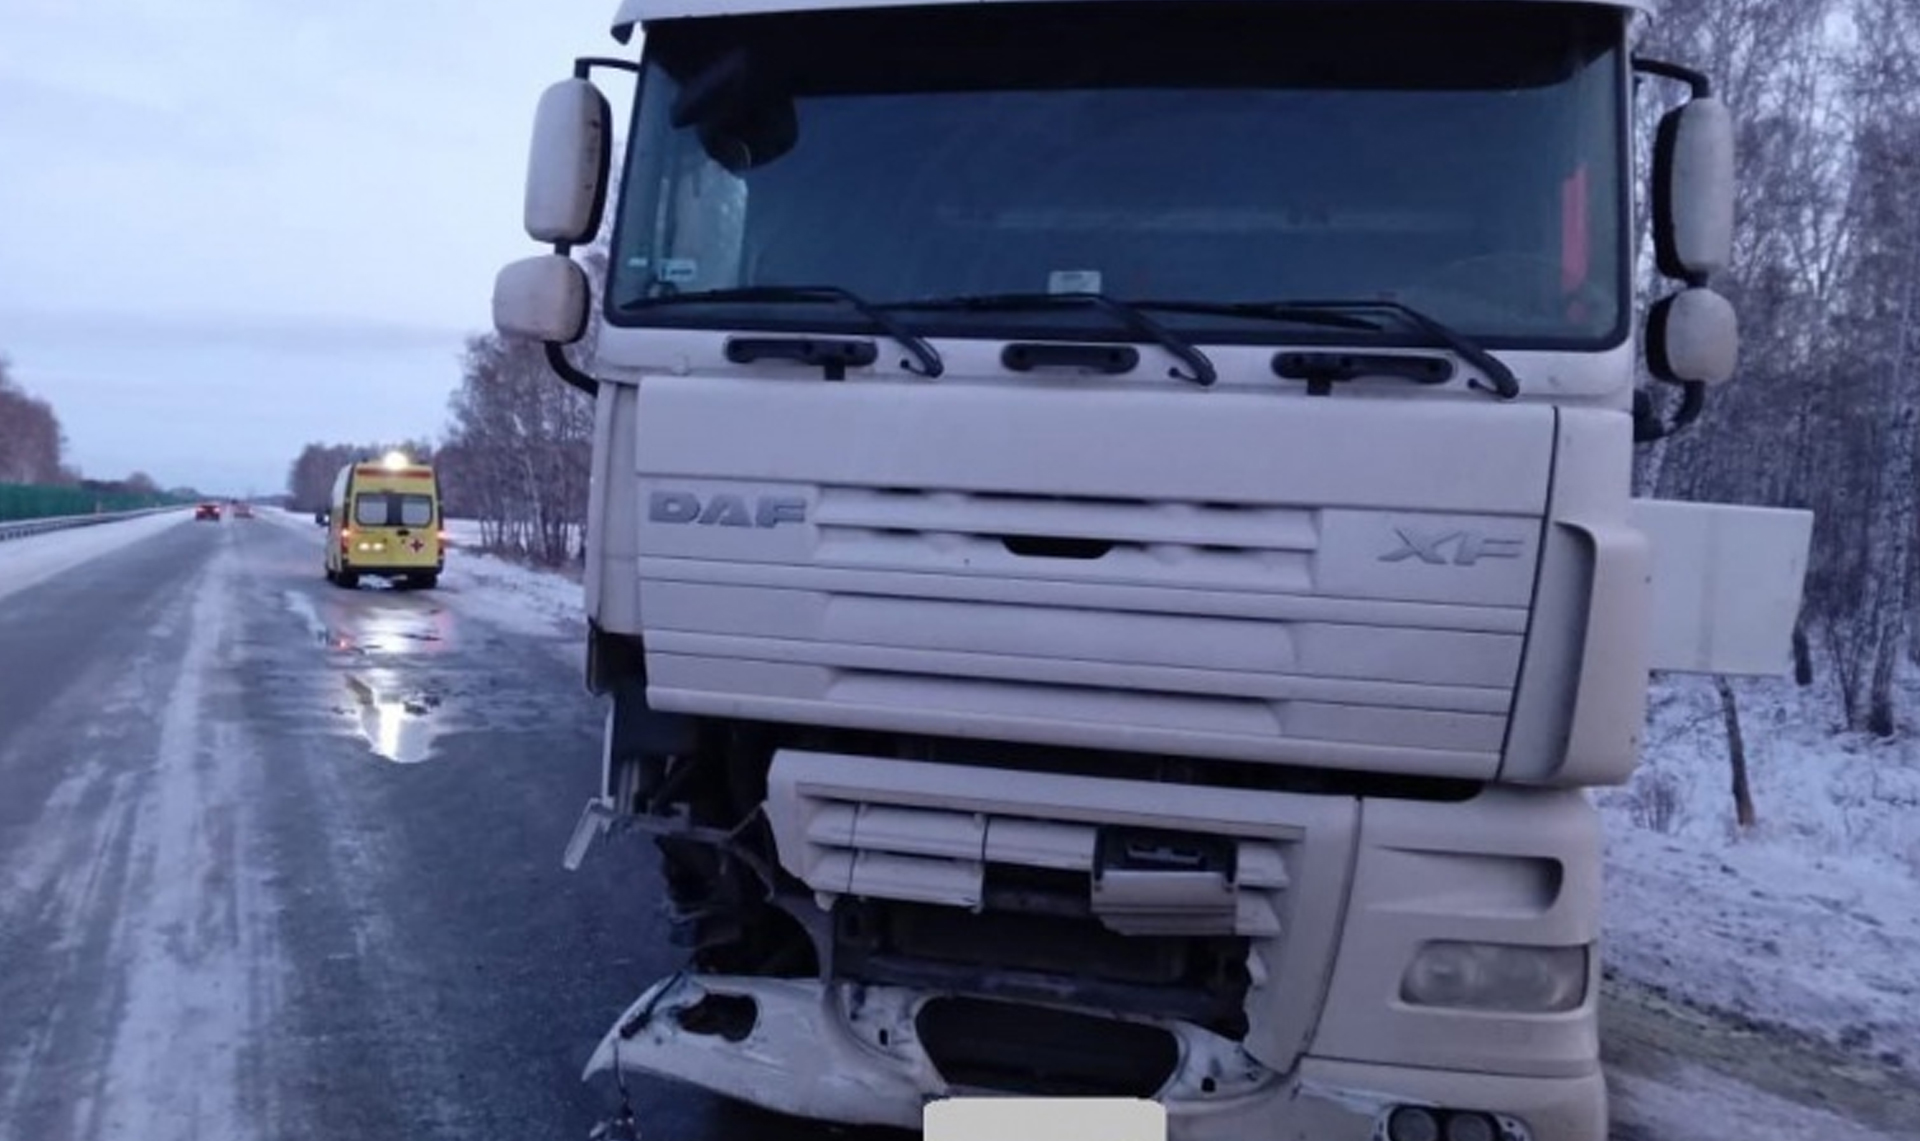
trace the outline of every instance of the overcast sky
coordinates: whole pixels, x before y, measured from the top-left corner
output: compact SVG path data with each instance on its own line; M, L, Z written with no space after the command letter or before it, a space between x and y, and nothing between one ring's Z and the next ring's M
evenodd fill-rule
M538 94L581 54L628 54L607 33L618 0L0 0L0 348L19 383L53 403L69 439L68 460L96 479L145 470L162 483L233 494L282 492L288 464L307 440L350 441L441 434L464 335L489 329L493 272L508 259L540 252L519 227L527 135ZM615 72L601 79L620 113L630 89Z

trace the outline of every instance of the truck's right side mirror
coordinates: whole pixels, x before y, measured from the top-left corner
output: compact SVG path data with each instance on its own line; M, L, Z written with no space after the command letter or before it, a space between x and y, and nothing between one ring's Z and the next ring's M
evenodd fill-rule
M1731 260L1735 213L1734 129L1728 105L1713 96L1701 96L1666 114L1659 125L1653 157L1652 220L1658 268L1664 276L1704 286L1705 279L1727 268Z

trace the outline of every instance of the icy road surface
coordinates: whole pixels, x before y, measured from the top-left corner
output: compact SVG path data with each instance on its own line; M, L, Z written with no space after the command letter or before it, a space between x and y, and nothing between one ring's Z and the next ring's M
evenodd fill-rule
M159 526L9 591L0 558L0 844L0 1141L302 1141L321 1138L583 1140L608 1103L577 1075L610 1019L676 961L647 898L652 876L640 846L597 850L577 874L560 870L559 853L596 776L601 708L581 690L576 618L552 579L454 553L440 591L340 590L321 581L318 527L264 518ZM1606 1016L1621 1139L1672 1141L1920 1138L1920 1100L1907 1077L1771 1031L1716 1020L1622 989ZM720 1105L686 1089L639 1085L633 1093L649 1141L766 1141L850 1136Z
M184 509L122 521L74 528L0 542L0 599L23 590L105 554L192 520L192 511Z

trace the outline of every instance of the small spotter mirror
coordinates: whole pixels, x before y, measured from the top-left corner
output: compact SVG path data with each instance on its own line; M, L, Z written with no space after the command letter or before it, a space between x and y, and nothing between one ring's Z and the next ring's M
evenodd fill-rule
M495 326L501 334L547 343L572 344L585 334L589 311L590 286L583 267L562 254L547 254L519 260L506 266L497 275L491 304Z
M1718 385L1732 379L1737 365L1739 340L1737 315L1730 301L1710 288L1690 288L1661 300L1652 307L1648 319L1647 351L1650 372L1668 383Z

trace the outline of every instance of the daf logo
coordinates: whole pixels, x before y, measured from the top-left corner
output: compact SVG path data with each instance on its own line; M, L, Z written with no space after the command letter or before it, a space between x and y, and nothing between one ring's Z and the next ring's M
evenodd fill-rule
M774 528L783 523L804 523L806 519L806 501L798 497L774 496L749 497L728 493L717 493L703 500L691 491L656 491L650 497L649 518L652 522L750 528Z
M1394 528L1401 546L1380 557L1379 561L1395 563L1414 557L1429 565L1473 566L1482 559L1518 559L1525 542L1521 539L1491 537L1474 531L1462 530L1432 532L1409 528ZM1449 560L1447 550L1450 546L1453 553Z

